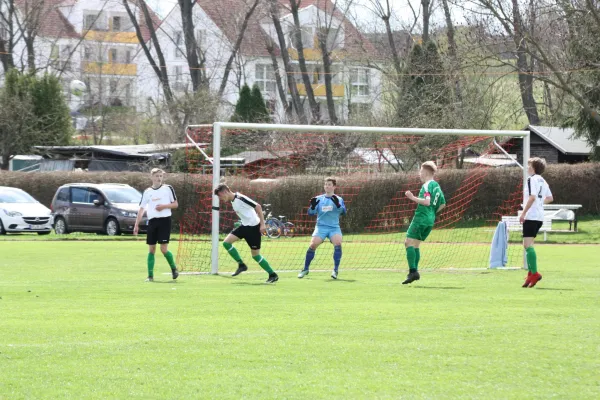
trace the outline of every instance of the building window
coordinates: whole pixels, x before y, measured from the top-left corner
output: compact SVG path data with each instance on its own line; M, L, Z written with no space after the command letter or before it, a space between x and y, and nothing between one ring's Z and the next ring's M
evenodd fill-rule
M120 32L122 30L121 17L119 16L114 16L112 20L112 30L116 32Z
M258 86L263 94L276 94L276 83L274 71L273 66L268 64L257 64L255 71L255 82Z
M118 82L115 80L110 80L109 86L109 90L111 95L115 95L117 92L118 86Z
M84 30L107 30L105 15L101 13L97 14L86 14L84 17Z
M302 26L301 29L301 35L302 45L304 49L314 48L315 41L314 34L314 30L312 27ZM296 30L294 29L289 33L288 40L289 43L288 48L296 48L295 34Z
M368 96L370 93L370 76L369 69L361 68L352 68L350 71L351 94L355 96Z
M118 54L117 49L110 49L109 52L109 63L117 63L118 61Z
M130 105L131 103L131 83L126 83L125 88L125 101L126 105Z
M125 55L125 62L126 64L130 64L132 59L132 54L131 50L126 50Z
M85 48L84 46L84 60L86 61L90 61L92 58L92 50L91 48L86 46Z
M0 40L8 40L8 30L5 25L0 24Z
M57 61L59 57L59 46L54 44L51 48L50 59L53 61Z
M182 43L182 32L177 30L174 34L174 42L175 46L174 53L175 58L182 58L183 54L180 48L180 47Z
M175 66L174 69L174 82L173 86L175 90L182 91L184 90L183 79L183 67L181 66Z
M314 33L312 28L307 27L303 27L301 32L303 48L307 48L306 49L315 47L314 46Z
M196 33L196 43L198 47L201 51L205 51L206 49L207 44L206 37L206 30L197 30Z

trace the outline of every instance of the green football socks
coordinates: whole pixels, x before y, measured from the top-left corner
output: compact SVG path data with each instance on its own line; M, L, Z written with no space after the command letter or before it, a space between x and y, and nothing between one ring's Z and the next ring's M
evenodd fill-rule
M410 272L413 272L417 270L416 263L416 252L414 247L412 246L411 246L406 248L406 255L409 267Z
M419 265L420 257L420 250L419 248L415 248L415 269L418 269Z
M238 263L242 263L242 260L237 250L231 243L223 242L223 245L233 259Z
M149 253L147 258L148 276L149 277L153 277L153 273L155 261L155 256L153 253Z
M269 273L269 275L273 274L274 272L270 266L268 262L265 258L260 255L256 255L258 256L253 256L253 258L260 266L263 269L267 272Z
M167 251L164 255L164 256L168 262L170 267L172 270L176 269L176 265L175 262L173 255L170 251Z
M537 258L536 253L533 247L530 247L526 249L526 257L529 271L533 274L537 273Z

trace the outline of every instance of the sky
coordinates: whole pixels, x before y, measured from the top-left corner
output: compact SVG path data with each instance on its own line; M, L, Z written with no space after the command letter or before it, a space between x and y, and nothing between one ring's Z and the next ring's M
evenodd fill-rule
M369 3L369 0L353 0L353 6L350 13L357 19L357 24L364 29L372 30L373 25L383 29L383 24L364 6ZM413 5L414 9L418 11L420 6L420 0L390 0L396 17L395 28L400 28L411 24L413 16L412 12L408 4L409 2ZM177 4L177 0L147 0L148 4L162 17L166 16L175 4ZM436 0L437 8L432 19L432 24L443 24L443 13L439 1ZM464 22L464 18L461 11L457 9L453 9L452 11L455 24L460 24Z

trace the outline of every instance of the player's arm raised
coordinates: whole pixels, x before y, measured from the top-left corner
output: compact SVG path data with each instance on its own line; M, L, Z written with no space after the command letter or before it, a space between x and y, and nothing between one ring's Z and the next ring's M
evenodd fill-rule
M320 201L317 197L313 197L310 201L310 205L308 211L308 215L316 215L317 213L317 207L320 202Z

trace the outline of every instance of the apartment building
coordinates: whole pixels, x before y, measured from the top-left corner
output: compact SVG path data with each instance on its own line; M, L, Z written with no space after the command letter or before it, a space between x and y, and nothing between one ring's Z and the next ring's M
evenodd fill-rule
M17 13L13 19L13 43L12 57L16 68L28 68L31 63L29 59L31 51L22 32L28 30L19 27L28 25L31 30L35 29L36 33L33 49L35 61L35 68L39 73L48 72L60 77L66 89L71 80L76 79L84 81L88 87L87 101L89 105L98 104L120 106L134 106L137 89L137 67L134 58L139 48L139 41L130 18L121 1L109 0L46 0L38 2L32 1L16 0ZM144 40L149 39L149 30L142 17L137 0L129 2L130 7L140 21ZM5 41L9 40L8 27L4 26L0 32ZM153 23L157 28L161 21L156 14L152 13Z
M327 45L331 57L332 93L338 119L345 123L353 116L368 115L381 109L381 73L371 65L376 61L377 51L340 10L335 9L330 0L303 0L299 12L305 58L314 96L320 107L320 119L327 121L329 116L326 100L325 73L318 38L321 29L327 29ZM238 98L240 87L244 84L259 86L275 121L285 121L285 104L291 101L275 28L268 12L268 2L264 2L254 13L243 36L239 52L232 65L222 98L230 107L223 108L221 118L228 118ZM239 34L239 27L247 10L245 2L237 0L197 0L193 15L198 50L204 57L203 71L213 92L221 86L227 61ZM171 86L177 96L191 91L191 78L186 58L180 10L176 7L164 19L158 31L158 36L167 64ZM292 39L294 25L288 2L281 0L280 20L286 39L286 46L291 58L293 71L289 79L293 79L302 100L306 99L306 90L300 70L298 52ZM138 109L145 109L148 103L162 97L162 91L155 75L142 54L136 60L139 70L139 83ZM283 80L284 99L279 93L275 76L275 68L267 45L274 44L273 51L278 64L277 68ZM308 101L303 101L308 113Z

